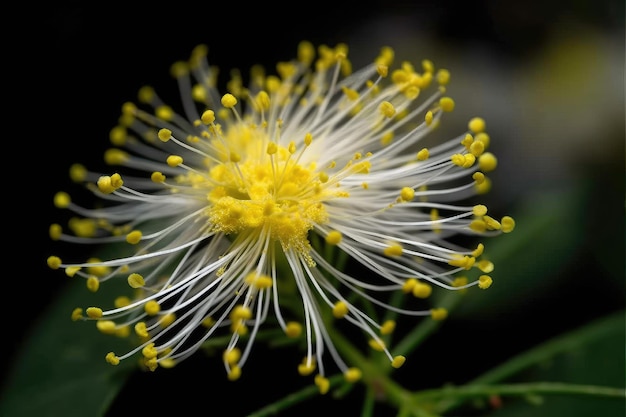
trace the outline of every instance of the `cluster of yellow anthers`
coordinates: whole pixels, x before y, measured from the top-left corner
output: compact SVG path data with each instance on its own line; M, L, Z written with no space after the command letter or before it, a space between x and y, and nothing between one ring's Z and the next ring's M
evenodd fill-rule
M345 45L313 47L309 42L300 43L296 60L278 63L275 75L267 75L262 67L252 67L248 88L235 71L224 95L217 94L217 70L206 62L206 46L195 47L188 62L176 62L171 70L180 87L185 117L165 104L150 86L139 91L140 106L125 103L119 125L109 135L114 148L105 153L106 163L149 173L144 176L103 175L74 164L69 174L105 202L93 210L77 206L64 191L55 195L54 204L77 214L69 223L70 234L56 223L49 228L52 239L80 243L124 243L117 258L65 264L57 255L47 258L48 266L85 279L88 289L95 292L103 282L120 277L128 282L128 293L116 299L112 308L75 308L73 320L95 320L99 330L108 334L137 336L137 347L122 355L107 353L106 360L113 365L138 353L149 369L172 366L193 353L212 336L228 336L222 360L229 379L236 380L250 355L255 337L268 317L290 337L302 337L308 347L298 371L303 375L313 374L322 394L329 388L323 359L329 355L348 381L358 381L362 371L346 364L333 343L331 321L344 320L363 330L373 348L385 353L393 367L400 367L406 358L392 355L383 338L394 330L394 321L378 322L363 310L363 301L398 314L444 319L448 313L443 308L403 308L386 304L385 294L400 291L421 299L429 297L434 286L452 290L490 287L493 264L482 257L483 244L468 250L448 241L451 235L472 234L487 236L513 231L515 221L507 216L498 220L488 215L486 206L450 204L487 191L490 183L485 173L496 168L496 158L488 151L489 141L482 118L470 119L466 133L427 149L419 142L438 125L443 114L452 111L456 103L444 93L451 74L425 59L418 68L406 61L392 70L394 51L385 46L373 63L353 73ZM319 251L320 245L343 251L360 270L358 278L342 270ZM479 268L475 281L456 276L472 268Z

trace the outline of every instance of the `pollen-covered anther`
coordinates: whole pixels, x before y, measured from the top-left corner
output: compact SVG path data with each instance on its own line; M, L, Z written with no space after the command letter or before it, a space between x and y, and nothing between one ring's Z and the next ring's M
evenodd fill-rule
M339 319L344 317L349 313L349 309L347 303L344 301L339 301L334 304L334 305L332 309L333 315L334 317Z
M102 317L103 315L103 311L101 308L95 307L90 307L86 309L86 313L89 318L94 319L98 319Z
M432 320L440 321L446 319L448 315L448 311L444 308L434 308L430 310Z
M156 171L151 174L151 180L156 183L162 183L166 180L166 176L160 172Z
M233 108L237 104L237 100L234 95L227 93L222 96L221 100L221 104L226 108Z
M305 357L302 362L298 365L298 373L302 376L306 376L312 374L316 369L316 362L313 358L309 358Z
M161 307L159 303L155 300L150 300L144 304L144 310L146 314L150 316L154 316L158 314L161 310Z
M61 259L59 257L55 256L49 256L47 259L47 264L49 268L54 269L59 269L62 263Z
M148 338L149 334L147 330L147 327L145 322L139 322L135 324L134 329L135 333L140 337L144 338Z
M284 330L287 337L291 338L295 338L299 337L302 333L302 326L301 324L297 322L291 321L292 322L287 322Z
M486 125L485 120L479 117L473 117L468 123L468 128L471 132L475 133L479 133L484 132L486 128Z
M396 110L392 103L391 103L387 101L383 101L380 105L380 110L383 115L388 118L392 117L396 114Z
M387 320L381 325L380 329L380 333L383 335L387 335L393 333L396 327L396 322L393 320Z
M501 226L501 231L504 233L509 233L513 231L515 227L515 221L512 217L508 216L503 216L500 223L502 227Z
M138 230L133 230L133 231L127 234L126 239L127 243L132 244L134 245L139 243L141 241L142 237L142 232Z
M480 170L484 172L489 172L495 170L497 166L497 159L493 153L489 152L485 152L479 156L478 161L478 165Z
M492 278L488 275L481 275L478 280L478 287L481 289L485 289L489 288L492 284L493 282Z
M452 98L448 97L442 97L439 101L439 105L442 111L445 112L450 112L454 110L455 104L454 100Z
M102 192L106 194L110 194L117 190L123 185L123 181L120 175L116 173L110 176L102 176L98 179L97 183L98 189Z
M128 276L127 280L128 284L131 288L135 288L135 289L143 287L145 284L144 278L139 274L137 273L133 273Z
M223 361L231 366L237 364L241 357L241 351L238 347L234 347L229 349L228 349L223 352Z
M183 159L181 156L177 155L171 155L167 157L166 162L168 166L172 167L176 167L182 164L183 163Z
M403 246L398 243L393 243L383 249L383 253L385 256L392 257L397 257L402 256L403 252Z
M322 375L321 374L317 374L314 379L314 382L318 387L320 394L325 394L329 391L330 385L330 381Z
M89 276L87 280L86 285L89 291L93 292L97 292L99 288L100 282L96 276L92 275L90 276Z
M416 155L416 159L419 161L424 161L428 159L429 157L429 150L426 148L422 148Z
M163 128L158 131L158 135L157 135L160 141L165 142L169 141L172 137L172 131L168 129L164 128Z
M409 187L404 187L401 189L400 196L400 201L403 202L407 202L412 201L415 195L415 191L413 188Z
M391 366L396 369L400 368L406 361L406 357L401 355L397 355L392 359Z
M257 289L267 289L271 287L273 283L272 278L266 275L259 275L253 272L246 276L245 281L247 284Z
M432 286L426 283L418 281L416 281L414 286L413 286L411 291L413 295L417 298L421 298L423 299L427 298L431 295L432 291Z
M334 230L329 232L326 236L325 240L327 244L334 246L338 245L341 241L342 240L342 236L341 232Z
M120 362L120 358L117 356L116 356L114 352L109 352L105 357L106 362L112 365L118 365Z
M362 377L362 373L360 369L355 367L351 367L344 371L344 378L347 382L352 383L358 382Z

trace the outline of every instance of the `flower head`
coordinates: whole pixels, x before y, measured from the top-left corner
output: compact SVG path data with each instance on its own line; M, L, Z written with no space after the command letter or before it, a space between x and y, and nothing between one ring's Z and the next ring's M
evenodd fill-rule
M137 354L149 369L171 366L197 351L208 339L227 336L222 359L229 379L237 379L251 352L256 335L271 322L288 336L304 338L307 349L298 368L302 375L316 374L315 381L323 393L329 388L326 367L329 359L352 381L361 373L341 359L329 330L334 320L345 320L364 332L373 348L384 352L393 367L400 367L406 358L392 355L381 337L393 331L394 321L379 323L361 307L362 300L399 314L443 319L448 312L440 308L404 309L387 304L385 296L393 292L426 299L434 287L456 290L475 286L484 289L491 285L492 263L481 258L484 245L463 249L449 239L458 234L489 236L514 230L512 217L492 218L484 205L462 205L457 203L490 188L486 173L496 167L496 157L488 151L489 141L482 118L471 119L465 133L427 148L424 139L454 107L454 100L444 95L450 74L426 59L419 68L407 62L393 68L394 50L384 47L373 63L353 73L345 45L313 47L309 42L300 43L296 60L277 64L277 75L268 75L260 66L252 69L248 88L238 75L228 82L226 95L217 93L217 70L206 62L206 46L195 47L188 62L176 62L171 70L180 87L184 117L162 101L152 87L139 90L139 105L124 103L119 125L111 130L110 138L114 147L106 152L105 161L120 169L108 174L92 172L78 164L71 167L71 178L82 183L103 202L95 209L78 206L64 191L55 195L55 206L74 211L67 234L58 223L50 227L51 238L78 243L119 244L119 256L67 264L55 255L48 258L48 266L85 279L89 290L94 291L111 280L126 280L128 290L109 307L75 308L73 320L95 320L100 332L137 337L137 347L122 354L108 353L105 360L114 365ZM347 273L330 253L342 253L351 264L360 265L358 275ZM471 282L456 275L477 267L483 275Z

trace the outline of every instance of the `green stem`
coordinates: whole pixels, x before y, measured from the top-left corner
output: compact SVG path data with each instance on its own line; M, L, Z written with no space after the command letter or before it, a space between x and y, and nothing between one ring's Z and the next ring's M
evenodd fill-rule
M478 385L474 384L456 387L450 386L439 389L425 390L414 394L415 401L433 401L452 396L455 400L479 397L486 397L494 395L511 396L546 395L578 395L626 399L626 390L619 388L591 385L544 382L536 382L534 383L504 384L496 385Z
M475 385L482 386L506 379L524 369L547 360L560 353L578 348L584 345L612 334L624 327L624 312L622 311L613 315L600 319L581 328L553 339L519 355L498 366L467 383L466 386L470 387ZM461 402L461 398L456 398L449 401L441 403L439 409L442 413L458 406Z

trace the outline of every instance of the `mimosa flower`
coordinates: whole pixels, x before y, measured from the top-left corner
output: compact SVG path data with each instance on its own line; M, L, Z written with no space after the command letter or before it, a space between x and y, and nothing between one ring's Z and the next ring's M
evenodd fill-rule
M217 92L217 70L207 63L205 45L194 49L188 62L175 63L171 70L179 85L184 116L165 104L152 87L139 90L139 105L124 103L119 125L109 135L114 147L105 153L106 163L121 167L117 173L94 173L77 164L70 169L71 179L82 183L102 201L95 209L80 207L63 191L54 196L55 206L73 211L67 234L58 223L49 228L52 239L84 244L119 244L119 257L68 263L53 255L47 259L50 267L84 279L91 292L113 280L126 280L128 291L107 308L92 306L74 309L73 320L95 320L100 332L137 337L137 347L121 354L110 352L104 356L114 365L137 354L149 369L171 366L195 353L208 339L227 336L222 360L229 379L237 379L251 355L256 335L267 326L280 327L288 337L302 337L306 346L302 363L296 365L302 375L313 374L321 392L328 390L328 360L350 380L358 380L361 372L344 361L332 340L333 321L345 320L364 332L373 348L385 353L393 367L400 367L406 358L393 355L381 337L393 330L395 322L378 323L362 306L364 301L399 314L443 320L448 312L417 299L419 310L388 305L386 296L396 291L420 299L427 298L435 286L453 291L474 286L485 289L491 285L492 262L482 258L483 244L466 249L449 239L458 234L490 236L514 230L512 217L492 218L484 205L457 203L487 191L490 183L485 173L497 167L483 119L475 117L458 136L426 147L424 141L456 103L444 93L451 74L425 59L419 68L407 62L393 68L394 50L385 46L373 63L353 73L345 45L313 47L308 41L299 44L297 60L277 64L277 75L268 75L261 67L253 67L247 89L236 72L227 85L228 94ZM345 255L349 266L358 266L358 275L352 275L328 255L330 249ZM477 267L477 279L458 277Z

